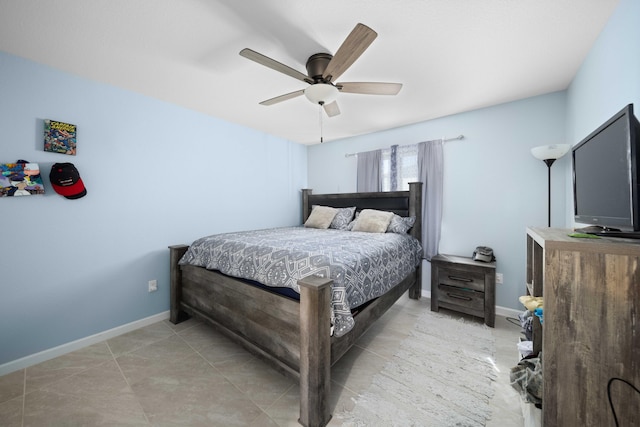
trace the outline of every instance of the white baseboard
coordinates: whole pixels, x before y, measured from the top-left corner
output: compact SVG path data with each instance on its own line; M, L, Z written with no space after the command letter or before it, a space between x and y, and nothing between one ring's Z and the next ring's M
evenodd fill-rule
M498 306L496 306L496 314L499 315L506 317L512 317L517 319L519 314L520 314L525 310L523 306L523 310L517 310L510 308Z
M0 365L0 376L31 366L97 343L158 322L169 318L169 310L161 313L142 319L105 331L83 338L49 349L8 362L4 364Z

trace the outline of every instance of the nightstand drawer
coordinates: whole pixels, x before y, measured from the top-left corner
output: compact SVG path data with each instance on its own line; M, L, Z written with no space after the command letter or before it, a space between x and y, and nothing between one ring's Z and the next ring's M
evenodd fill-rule
M473 310L482 312L484 309L485 300L484 299L484 293L440 284L438 287L439 302L444 303L451 304Z
M485 275L481 272L474 272L461 270L450 268L442 268L441 266L439 274L439 284L452 286L453 287L471 289L482 292L485 292Z

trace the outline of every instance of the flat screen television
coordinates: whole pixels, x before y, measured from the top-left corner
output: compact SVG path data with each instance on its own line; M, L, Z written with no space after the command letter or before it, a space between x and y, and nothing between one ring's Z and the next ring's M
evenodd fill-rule
M639 185L640 181L638 164L640 152L640 125L633 112L633 104L629 104L572 148L572 162L574 205L574 221L588 226L577 230L588 233L616 237L640 238Z

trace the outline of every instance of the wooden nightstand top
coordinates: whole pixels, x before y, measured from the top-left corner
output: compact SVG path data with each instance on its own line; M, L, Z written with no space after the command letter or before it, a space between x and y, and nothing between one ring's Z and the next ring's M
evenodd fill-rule
M435 262L457 264L496 269L496 261L488 263L479 261L474 261L473 258L454 255L439 254L431 258L431 263Z

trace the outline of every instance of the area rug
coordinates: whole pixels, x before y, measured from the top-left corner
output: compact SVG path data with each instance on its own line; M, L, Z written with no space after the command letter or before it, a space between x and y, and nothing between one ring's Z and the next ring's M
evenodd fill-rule
M368 426L435 426L439 427L454 426L484 426L491 413L489 402L493 394L492 382L497 378L493 366L495 341L489 328L480 323L456 318L443 314L426 312L419 319L410 334L401 344L398 351L374 378L369 388L355 399L355 408L351 411L334 414L338 419L343 421L343 427Z

